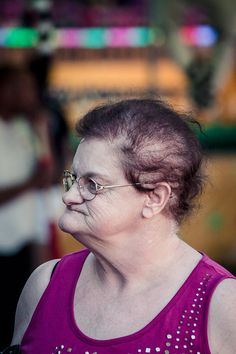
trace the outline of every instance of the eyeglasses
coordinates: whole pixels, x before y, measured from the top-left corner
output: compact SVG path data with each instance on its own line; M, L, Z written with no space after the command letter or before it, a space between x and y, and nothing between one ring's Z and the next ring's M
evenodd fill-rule
M136 185L140 185L142 183L137 183L121 185L102 185L95 181L93 178L84 176L80 177L76 177L76 175L71 172L67 170L65 170L63 176L63 184L65 192L69 191L72 186L76 181L82 197L85 201L89 201L93 200L96 196L96 195L100 193L106 189L110 189L114 188L132 186Z

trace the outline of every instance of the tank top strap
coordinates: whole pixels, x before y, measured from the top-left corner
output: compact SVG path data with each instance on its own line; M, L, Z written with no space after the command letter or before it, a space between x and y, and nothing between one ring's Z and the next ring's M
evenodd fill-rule
M48 345L46 338L50 332L50 340L54 341L58 336L58 329L59 327L61 332L70 338L71 334L70 325L71 321L71 311L73 304L73 293L84 263L86 258L90 252L86 249L81 251L75 252L64 256L57 264L49 283L40 300L37 306L22 340L21 349L23 354L36 352L35 349L40 342L40 353L48 353L46 349Z
M205 354L211 354L208 342L208 335L207 331L209 312L210 302L213 294L218 284L224 280L230 278L235 278L232 274L204 254L203 255L202 259L186 281L175 299L175 309L174 311L175 317L172 312L172 318L176 317L177 321L176 326L176 332L181 343L183 343L183 349L188 349L190 353Z
M207 354L211 354L208 341L208 327L209 313L210 305L214 292L219 284L223 281L227 279L236 279L234 275L233 275L227 270L217 263L208 257L209 256L204 255L203 260L203 264L202 269L204 273L203 281L205 281L206 287L206 292L204 302L204 308L202 322L202 331L201 329L203 347L206 353Z
M60 278L66 275L66 279L69 281L77 280L82 270L83 265L85 261L85 260L90 252L88 249L84 249L82 250L67 254L61 258L61 259L56 265L53 270L50 283L52 282L55 283L58 281L58 277Z

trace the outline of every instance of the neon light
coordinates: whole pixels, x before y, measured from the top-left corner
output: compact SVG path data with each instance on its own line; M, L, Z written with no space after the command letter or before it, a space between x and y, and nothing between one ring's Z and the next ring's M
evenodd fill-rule
M53 42L54 42L57 48L92 48L96 49L108 47L144 47L153 43L154 39L154 32L152 29L145 27L127 27L101 28L87 28L79 29L73 28L59 29L51 32ZM38 34L35 29L23 28L9 28L5 29L0 29L0 46L11 47L27 47L36 46L38 39Z
M215 44L218 38L218 34L214 28L208 25L201 25L199 26L185 26L180 30L180 34L182 39L185 44L190 45L196 45L206 47L211 46Z
M37 31L33 29L23 28L10 28L5 30L3 41L3 45L7 47L30 47L34 46L37 42Z

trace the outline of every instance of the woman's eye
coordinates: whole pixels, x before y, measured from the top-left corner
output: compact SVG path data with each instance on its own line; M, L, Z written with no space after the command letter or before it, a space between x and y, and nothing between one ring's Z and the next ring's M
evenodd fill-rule
M94 181L90 180L88 180L88 188L91 193L95 194L97 192L96 183Z

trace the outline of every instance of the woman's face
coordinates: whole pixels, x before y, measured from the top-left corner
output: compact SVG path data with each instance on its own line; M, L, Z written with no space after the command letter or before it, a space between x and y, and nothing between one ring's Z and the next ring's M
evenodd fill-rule
M82 243L86 243L85 238L91 237L108 241L112 237L121 234L129 234L135 231L142 219L142 211L145 195L139 192L132 186L104 190L91 201L84 201L80 193L77 182L76 181L69 191L64 194L63 200L66 206L64 213L60 219L59 225L63 231L70 233ZM87 175L91 177L100 184L104 185L125 184L129 183L125 177L118 155L115 150L114 145L102 140L92 139L82 141L78 148L73 161L73 168L72 172L78 177Z

